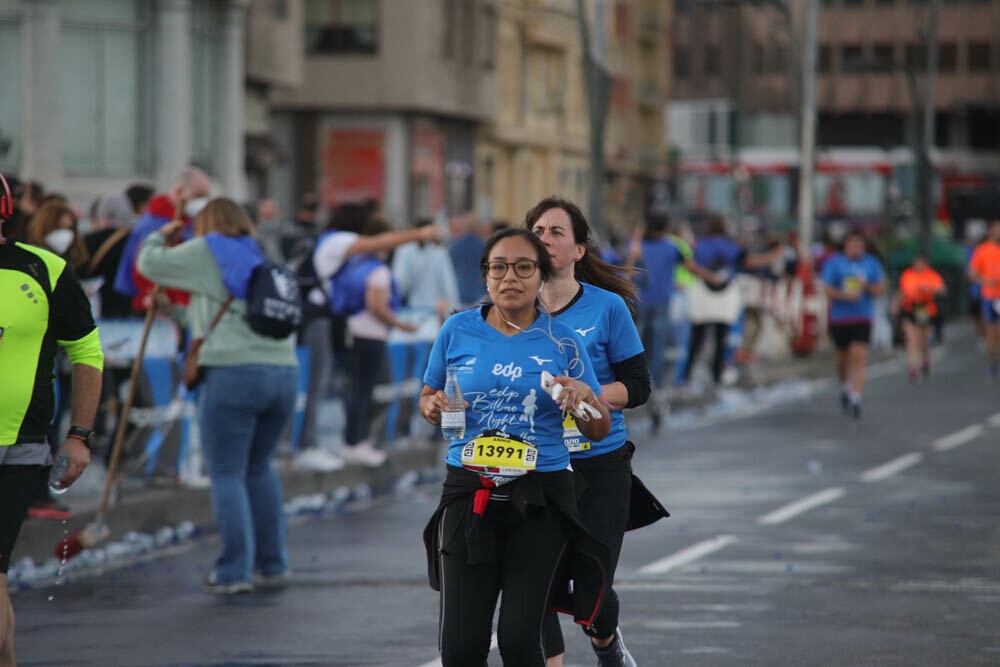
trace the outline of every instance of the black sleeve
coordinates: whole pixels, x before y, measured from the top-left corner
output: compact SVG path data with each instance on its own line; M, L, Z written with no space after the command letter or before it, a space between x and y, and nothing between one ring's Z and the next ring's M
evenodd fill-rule
M67 265L58 279L51 295L50 324L51 330L57 339L70 341L77 340L88 334L96 327L89 302L80 284L71 268Z
M634 408L645 404L651 394L651 381L646 360L645 353L641 353L622 361L611 364L616 380L624 385L627 391L628 397L626 408Z

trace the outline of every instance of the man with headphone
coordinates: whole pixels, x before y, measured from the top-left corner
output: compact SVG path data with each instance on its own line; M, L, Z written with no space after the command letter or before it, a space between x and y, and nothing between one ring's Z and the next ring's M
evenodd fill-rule
M0 387L0 667L15 666L14 641L14 616L7 588L7 573L15 541L29 505L46 483L53 460L45 437L53 417L54 393L52 380L57 345L65 348L72 364L72 425L58 453L69 461L67 471L58 483L62 488L71 485L89 465L91 429L100 397L103 361L98 332L87 299L72 270L68 268L64 260L45 250L3 238L3 222L13 214L14 204L7 182L0 174L0 368L4 374Z

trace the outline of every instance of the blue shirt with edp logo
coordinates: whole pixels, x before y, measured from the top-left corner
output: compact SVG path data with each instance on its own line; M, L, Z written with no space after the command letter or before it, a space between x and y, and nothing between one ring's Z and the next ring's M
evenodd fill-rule
M564 444L562 411L541 386L542 372L573 377L587 384L599 395L601 388L580 336L569 326L540 312L538 319L524 331L508 337L485 322L486 307L457 313L445 321L434 343L423 380L428 387L444 389L447 368L454 369L463 397L468 404L464 437L451 440L446 460L449 465L460 467L462 445L489 430L501 430L539 448L536 470L546 472L566 469L569 464L569 454Z

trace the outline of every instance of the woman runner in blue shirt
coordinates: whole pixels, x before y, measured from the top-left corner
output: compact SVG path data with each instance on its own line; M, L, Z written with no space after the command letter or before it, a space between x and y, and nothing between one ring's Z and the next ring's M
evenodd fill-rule
M431 586L440 592L440 646L442 667L465 667L487 663L493 616L502 591L497 639L504 664L521 667L542 667L545 663L540 630L549 602L549 590L570 543L583 529L576 512L576 494L568 451L563 442L563 412L590 406L593 416L578 423L582 436L597 442L606 436L612 422L607 407L597 396L602 391L578 333L539 310L537 296L544 280L552 278L552 262L542 243L525 229L506 229L494 235L486 244L481 263L491 303L452 316L444 324L432 348L420 401L421 415L437 426L449 402L443 390L447 372L455 372L466 403L464 436L451 440L447 456L447 473L440 505L424 532ZM591 551L600 581L592 606L577 608L577 620L586 625L592 622L603 595L608 550L597 543ZM556 401L541 385L545 371L564 388Z
M564 440L576 471L586 479L586 489L579 501L580 517L593 534L611 549L611 577L612 581L626 529L645 525L668 515L664 509L632 475L631 461L635 446L628 440L622 409L640 406L650 397L650 378L641 341L626 302L634 304L638 296L636 286L622 270L601 260L591 242L589 226L581 210L574 203L557 197L547 197L527 213L525 224L544 244L552 257L553 277L546 282L539 299L557 321L570 325L582 338L603 391L601 397L611 408L611 429L604 439L585 438L571 416L564 422ZM601 666L636 665L623 642L618 626L619 602L612 589L592 625L586 629ZM548 614L544 628L545 646L549 667L560 667L565 647L556 614Z

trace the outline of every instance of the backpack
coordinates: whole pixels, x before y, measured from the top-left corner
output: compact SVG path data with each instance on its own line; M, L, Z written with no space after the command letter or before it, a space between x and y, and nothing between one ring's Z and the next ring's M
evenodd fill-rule
M367 279L372 272L380 266L384 266L385 262L371 255L358 255L348 259L332 278L327 296L332 314L350 317L361 312L365 309L365 295ZM397 309L402 301L394 277L391 283L391 295L390 306Z
M302 312L303 306L300 285L295 273L286 267L270 262L265 262L253 269L247 288L245 319L252 330L260 335L277 339L286 338L297 330L302 320Z

